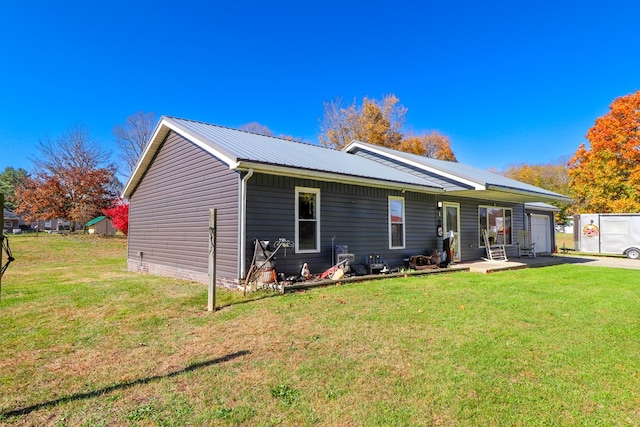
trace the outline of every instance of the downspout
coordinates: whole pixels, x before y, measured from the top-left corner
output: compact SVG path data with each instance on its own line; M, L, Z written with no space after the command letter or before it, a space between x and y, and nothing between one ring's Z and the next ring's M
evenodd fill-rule
M245 263L246 241L246 206L247 184L248 180L253 176L254 170L250 168L247 174L242 178L241 183L241 191L240 214L240 240L239 244L240 252L240 278L244 280L245 270Z

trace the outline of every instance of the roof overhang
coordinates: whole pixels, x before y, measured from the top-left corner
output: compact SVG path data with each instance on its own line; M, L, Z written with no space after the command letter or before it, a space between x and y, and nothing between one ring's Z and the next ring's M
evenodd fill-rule
M458 174L436 168L417 162L398 154L394 154L393 150L389 150L370 144L354 140L342 150L346 152L353 152L354 150L361 149L369 151L379 155L405 164L465 185L472 188L469 190L453 190L445 191L446 194L455 195L468 198L504 202L519 202L523 203L532 202L549 202L572 203L572 199L563 195L543 190L539 192L526 189L516 188L489 183L480 182Z
M348 184L354 185L414 192L432 194L440 194L444 193L444 189L411 183L406 183L395 181L386 181L354 175L338 174L327 172L297 168L278 165L260 163L240 160L237 164L237 166L231 169L242 171L247 171L251 169L255 172L267 174L307 179L315 179L321 181Z
M500 186L488 185L485 190L474 190L450 191L446 193L453 196L457 196L474 199L501 202L521 203L540 202L552 202L569 203L573 200L559 194L555 196L547 193L540 193L524 191Z
M561 208L542 202L533 202L531 203L525 203L525 210L530 211L553 212L559 212Z

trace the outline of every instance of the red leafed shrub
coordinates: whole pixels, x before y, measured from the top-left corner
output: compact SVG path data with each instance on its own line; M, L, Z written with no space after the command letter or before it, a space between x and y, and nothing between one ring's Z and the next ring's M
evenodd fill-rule
M126 235L128 232L128 225L129 203L121 199L116 200L111 207L103 210L103 213L110 218L114 227Z

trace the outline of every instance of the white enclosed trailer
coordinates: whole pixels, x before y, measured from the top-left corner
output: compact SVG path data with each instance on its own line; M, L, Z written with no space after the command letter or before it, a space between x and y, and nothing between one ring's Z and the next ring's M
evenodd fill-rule
M581 214L574 216L574 247L576 251L590 253L613 254L621 254L633 259L640 259L640 214Z

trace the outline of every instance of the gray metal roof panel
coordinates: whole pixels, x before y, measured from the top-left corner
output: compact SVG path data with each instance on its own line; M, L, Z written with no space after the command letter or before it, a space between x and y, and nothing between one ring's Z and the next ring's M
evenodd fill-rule
M219 151L229 158L236 162L246 161L268 165L280 166L374 179L393 182L404 183L423 186L441 190L442 186L430 180L357 156L345 152L307 143L287 140L243 131L205 123L171 117L163 117L168 121L191 135L199 138L200 142L210 147L212 151Z
M382 152L409 160L413 163L421 165L429 169L446 173L458 177L462 180L475 182L487 188L493 187L497 187L545 195L555 198L565 198L570 201L568 197L545 189L508 178L501 175L456 162L446 161L393 150L385 147L376 146L358 141L354 141L357 145L356 147L365 149L368 147L378 152Z

